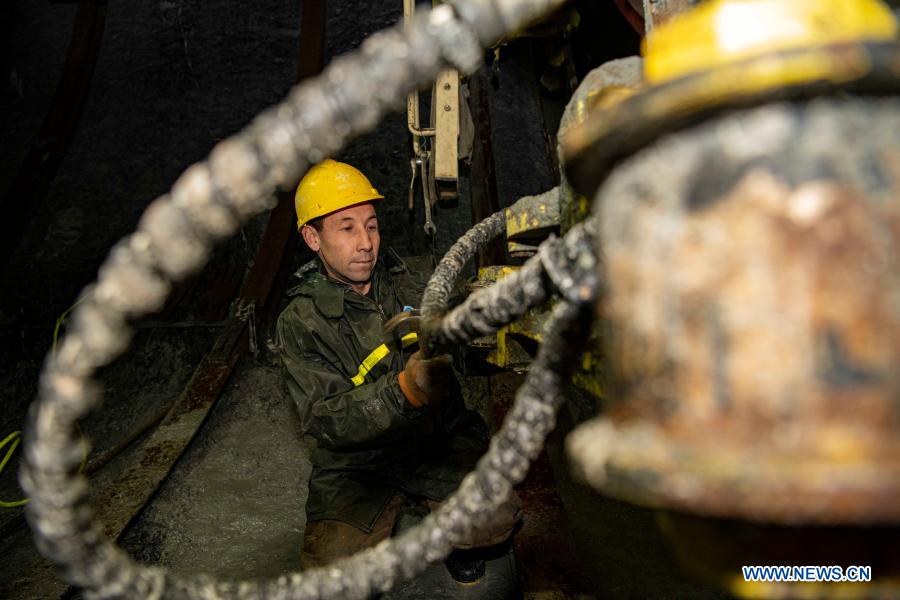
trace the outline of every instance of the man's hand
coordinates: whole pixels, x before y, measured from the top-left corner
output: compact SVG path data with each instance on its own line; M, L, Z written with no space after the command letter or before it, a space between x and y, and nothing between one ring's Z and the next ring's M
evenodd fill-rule
M452 377L451 356L447 354L429 359L422 359L421 350L414 353L409 359L404 369L398 377L398 382L408 401L415 407L419 407L433 403L439 403L448 396Z

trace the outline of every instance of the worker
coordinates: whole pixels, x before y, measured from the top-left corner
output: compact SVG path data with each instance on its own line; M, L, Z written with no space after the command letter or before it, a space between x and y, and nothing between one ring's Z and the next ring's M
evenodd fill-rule
M427 358L414 349L412 333L393 343L385 338L384 323L394 315L418 306L426 280L423 274L411 271L392 251L381 254L376 204L384 198L355 167L328 159L312 168L299 184L295 199L298 228L306 244L318 257L298 271L299 284L288 293L294 297L277 321L277 339L290 393L298 409L302 427L315 441L307 507L307 522L300 562L303 568L320 566L375 544L391 535L402 507L412 501L433 510L454 491L486 449L489 433L483 418L464 407L449 355ZM477 539L455 551L445 563L452 576L459 582L477 581L484 573L484 563L472 549L495 545L508 539L520 520L520 502L516 496L504 506L494 523L478 532Z

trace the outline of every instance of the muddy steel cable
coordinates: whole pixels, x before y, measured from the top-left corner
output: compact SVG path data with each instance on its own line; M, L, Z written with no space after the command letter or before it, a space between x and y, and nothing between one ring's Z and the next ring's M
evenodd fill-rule
M420 527L403 536L327 568L284 576L267 582L220 582L205 576L179 576L161 568L138 565L103 535L101 525L93 520L87 479L76 472L83 453L74 423L101 403L100 387L91 378L98 368L110 363L128 347L132 330L127 322L161 307L173 284L201 268L215 242L234 233L241 223L270 207L274 190L291 186L310 165L338 151L350 137L370 130L387 111L401 105L407 92L429 82L448 64L468 74L480 66L482 47L560 5L559 0L460 0L417 15L412 22L371 36L359 51L335 61L321 76L297 86L282 103L262 113L246 129L216 146L207 161L190 166L167 194L150 204L136 231L115 245L102 266L89 298L75 310L72 326L55 356L48 357L41 376L39 400L29 409L21 484L33 500L26 511L39 551L60 566L64 577L91 598L322 598L327 597L362 598L415 574L431 561L439 560L473 526L487 518L542 445L546 416L553 413L536 389L548 395L553 386L543 381L524 388L516 427L504 427L481 462L480 474L470 475L458 493ZM560 376L544 368L539 356L532 379L557 380ZM566 301L560 304L557 327L576 310ZM571 343L557 344L555 357L566 355Z
M423 342L431 354L445 352L454 346L491 333L523 316L528 310L545 302L552 293L557 293L576 305L592 300L596 296L599 287L595 246L590 233L595 228L592 218L576 225L561 239L552 236L541 245L537 254L531 258L517 271L505 277L492 286L471 295L459 306L446 314L449 293L464 265L477 251L477 246L489 240L500 232L492 233L505 226L505 221L495 222L502 213L497 212L474 227L456 243L438 265L423 295L422 308L424 323Z
M474 226L454 243L437 265L424 291L421 304L422 316L426 321L440 318L446 311L451 291L466 264L475 254L479 247L495 238L505 230L506 223L504 211L497 211Z

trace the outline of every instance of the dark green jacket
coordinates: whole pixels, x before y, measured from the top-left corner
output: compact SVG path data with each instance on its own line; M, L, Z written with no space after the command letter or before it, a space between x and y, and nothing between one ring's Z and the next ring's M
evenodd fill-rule
M386 265L380 257L373 276L372 299L359 294L347 286L324 277L316 260L299 271L300 284L288 292L295 297L277 320L277 339L290 393L297 406L304 431L316 439L307 510L308 522L336 518L368 532L396 490L439 501L452 493L486 447L487 429L482 419L464 407L457 383L444 406L443 417L434 420L431 407L413 408L400 389L396 379L415 346L402 350L395 347L366 373L359 365L383 342L383 323L407 306L418 308L425 277L412 272L397 258Z

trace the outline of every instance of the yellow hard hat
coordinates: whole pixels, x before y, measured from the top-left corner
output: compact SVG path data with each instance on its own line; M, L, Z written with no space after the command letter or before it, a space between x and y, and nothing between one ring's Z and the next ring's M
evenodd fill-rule
M649 34L643 43L645 76L647 83L660 83L701 71L736 63L741 60L767 53L839 43L897 39L898 27L891 9L881 0L711 0L677 16ZM777 73L771 78L775 80L806 77L807 73Z
M300 182L295 195L295 206L298 228L312 220L353 205L369 201L380 200L384 198L372 185L365 175L351 165L330 159L326 159L310 169Z

